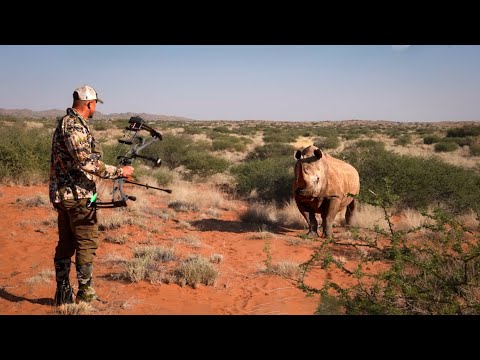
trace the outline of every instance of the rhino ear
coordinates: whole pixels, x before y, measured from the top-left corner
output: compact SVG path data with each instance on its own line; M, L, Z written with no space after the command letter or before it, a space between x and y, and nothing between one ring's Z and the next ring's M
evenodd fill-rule
M299 150L298 149L295 153L294 157L298 160L302 159L301 158L301 151Z
M314 152L315 157L318 159L320 159L323 155L320 149L315 149Z

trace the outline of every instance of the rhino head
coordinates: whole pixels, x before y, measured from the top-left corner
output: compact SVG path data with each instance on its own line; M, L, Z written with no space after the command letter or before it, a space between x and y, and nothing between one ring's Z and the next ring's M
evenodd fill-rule
M297 150L295 153L296 162L294 172L294 190L296 194L306 197L319 197L326 185L326 166L325 161L322 161L323 154L321 150L312 145L301 151Z

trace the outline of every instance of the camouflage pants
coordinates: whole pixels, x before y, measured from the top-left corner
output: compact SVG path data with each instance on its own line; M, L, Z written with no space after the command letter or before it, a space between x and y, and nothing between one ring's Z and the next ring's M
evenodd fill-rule
M65 200L61 203L55 205L58 215L58 229L59 237L57 246L56 246L54 259L57 260L67 258L71 258L75 253L75 262L77 266L81 266L93 263L94 258L98 247L98 228L97 217L95 208L88 209L86 206L87 199L82 199L78 200Z

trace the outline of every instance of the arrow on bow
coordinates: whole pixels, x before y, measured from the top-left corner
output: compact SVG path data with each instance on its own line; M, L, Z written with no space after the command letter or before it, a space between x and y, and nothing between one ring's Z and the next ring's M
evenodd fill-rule
M146 156L139 154L140 151L150 145L159 140L163 140L161 134L146 124L144 120L138 116L130 118L128 122L129 126L125 129L131 132L131 137L128 139L118 139L119 143L130 145L133 147L128 151L126 155L116 157L121 166L131 165L135 158L139 158L153 162L154 166L157 167L161 166L161 159L154 156ZM128 183L152 189L163 191L168 193L172 193L172 190L152 186L145 184L134 182L125 177L121 177L114 179L113 186L112 200L108 202L100 202L96 201L96 193L92 199L87 203L87 207L94 206L98 208L104 208L123 207L127 206L127 200L135 201L136 197L125 194L123 190L123 184ZM150 132L150 137L148 140L138 135L139 130L144 130Z

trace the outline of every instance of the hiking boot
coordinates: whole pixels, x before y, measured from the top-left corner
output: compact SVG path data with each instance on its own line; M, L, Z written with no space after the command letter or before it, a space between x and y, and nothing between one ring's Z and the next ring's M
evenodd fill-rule
M75 301L77 305L81 300L88 303L98 299L98 298L94 289L90 286L86 285L82 285L79 289L76 295L76 299Z
M71 258L64 258L62 259L54 259L54 263L56 275L56 280L57 286L55 294L54 299L55 306L59 306L63 304L73 303L73 290L70 284L69 280L69 276L71 264Z
M57 287L54 299L55 306L59 306L65 304L70 304L74 302L73 299L73 291L72 287L68 284L67 285L61 284L63 285L57 286Z

